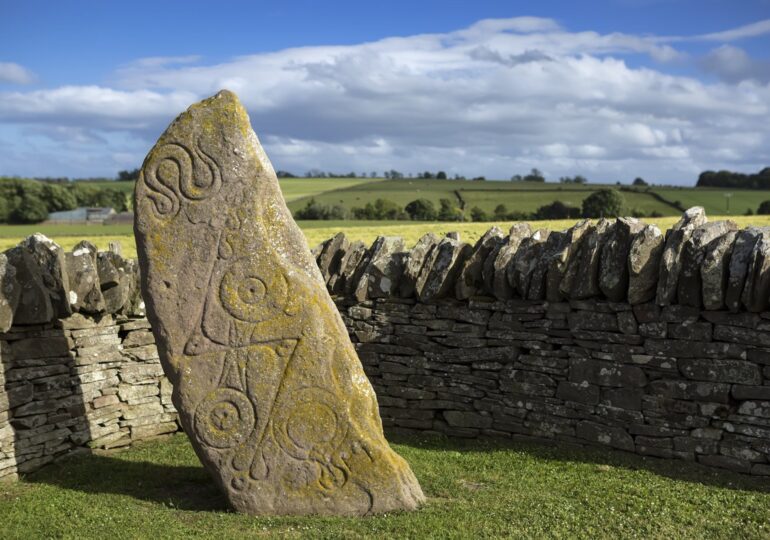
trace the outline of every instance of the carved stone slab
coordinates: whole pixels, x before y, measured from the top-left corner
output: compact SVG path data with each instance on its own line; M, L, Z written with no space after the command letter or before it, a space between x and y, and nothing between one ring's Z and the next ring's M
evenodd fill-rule
M327 514L358 515L414 508L425 498L408 464L392 450L384 438L376 398L304 238L285 205L272 167L251 128L247 114L235 95L226 91L192 106L173 121L146 157L135 193L135 228L144 296L165 372L174 385L173 400L196 452L237 511L255 514Z

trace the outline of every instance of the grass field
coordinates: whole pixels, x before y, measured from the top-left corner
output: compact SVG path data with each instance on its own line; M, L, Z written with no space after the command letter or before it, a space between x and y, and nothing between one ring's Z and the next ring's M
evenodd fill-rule
M352 240L361 240L370 245L378 235L401 236L409 246L413 245L419 237L429 231L442 235L451 231L459 232L463 241L473 243L494 224L507 231L514 222L483 223L455 222L446 223L436 222L363 221L348 220L344 221L297 221L308 241L310 248L342 231ZM26 225L22 226L8 225L0 225L0 252L8 249L30 234L39 232L51 238L67 250L71 250L73 246L85 238L102 250L108 247L109 242L121 242L124 256L136 257L136 249L131 225L102 226L98 225ZM743 228L749 225L770 226L770 216L709 216L710 221L730 218ZM577 220L530 221L533 228L545 228L551 230L561 230L572 226ZM672 226L679 217L645 218L646 223L656 224L663 230Z
M418 512L388 514L364 518L310 517L251 517L230 512L215 485L202 468L184 435L143 444L123 453L74 456L47 467L17 483L0 484L0 512L4 539L49 538L237 538L270 537L293 538L672 538L767 538L770 534L770 492L767 483L706 470L698 466L599 451L560 449L524 443L467 442L420 438L400 439L394 448L409 461L429 500Z
M505 204L509 211L534 212L537 208L557 200L572 206L580 207L583 199L598 189L618 187L614 185L541 183L523 182L407 179L392 180L360 178L281 178L279 183L292 211L302 208L311 197L324 204L340 204L349 210L380 198L392 200L402 206L417 198L426 198L438 205L441 198L447 198L457 203L462 199L468 211L475 205L490 213L498 204ZM761 201L770 200L770 191L736 190L732 189L677 187L654 187L648 192L643 189L622 192L625 202L625 213L629 215L635 211L649 215L654 212L667 216L680 214L674 202L684 207L704 206L708 214L724 214L743 215L749 210L755 211ZM88 185L114 188L126 191L133 189L133 182L92 181Z
M284 196L287 201L313 196L321 193L335 190L349 188L357 185L381 181L383 179L351 178L280 178L279 182ZM134 182L100 181L85 181L84 184L100 188L107 188L116 189L126 192L133 192Z
M508 210L532 213L542 206L557 200L574 207L580 207L584 198L599 189L618 188L613 185L588 184L584 185L547 183L492 181L479 182L454 180L398 179L394 180L371 181L328 191L318 191L312 195L318 202L329 205L339 204L349 210L355 207L362 207L368 202L380 198L389 199L402 206L418 198L430 199L437 207L441 198L447 198L459 205L462 200L467 212L475 205L490 213L499 204L505 204ZM770 200L770 191L728 190L705 188L668 188L652 187L649 192L642 190L621 192L625 202L624 213L629 215L637 211L648 215L654 212L667 216L680 215L676 202L685 207L700 205L706 208L707 213L743 215L748 210L755 211L762 200ZM311 195L301 197L287 196L290 208L294 211L305 206ZM728 212L725 194L731 194Z

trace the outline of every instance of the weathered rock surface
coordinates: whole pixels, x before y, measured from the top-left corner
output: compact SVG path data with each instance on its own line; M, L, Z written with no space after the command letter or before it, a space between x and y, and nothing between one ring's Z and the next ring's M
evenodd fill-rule
M356 290L355 297L360 301L370 298L378 298L389 297L397 290L403 270L403 260L405 256L403 240L399 237L391 237L379 236L372 245L369 261L361 277L360 282Z
M16 279L22 289L18 306L14 314L14 323L19 324L33 324L51 321L53 317L66 317L72 313L68 295L69 283L65 268L65 261L63 249L42 234L35 234L23 240L20 244L6 252L8 262L16 269Z
M65 254L66 267L70 283L69 300L74 311L90 313L98 313L105 310L105 304L100 285L100 281L97 269L97 248L89 242L83 241L74 246L73 251Z
M350 242L342 231L328 240L321 244L321 248L316 260L319 270L324 278L325 282L328 286L331 277L340 273L340 263L350 245Z
M702 286L702 297L703 307L708 310L722 310L725 306L725 300L729 271L729 265L738 231L732 230L705 245L703 258L700 269L700 274Z
M431 252L440 241L439 237L433 233L425 233L417 242L407 255L399 291L402 298L408 298L415 295L417 281L425 264L429 259Z
M523 239L518 249L513 258L508 271L510 282L520 297L524 299L529 299L532 281L536 274L539 262L547 244L547 240L550 232L544 229L539 229L527 238Z
M643 223L634 218L619 218L610 227L607 233L606 243L601 253L599 279L599 287L602 293L610 300L614 302L619 302L626 299L629 278L628 269L628 259L632 241L644 227Z
M409 465L390 449L383 435L376 398L304 239L282 199L274 171L249 124L247 114L233 93L224 91L189 108L172 123L147 156L136 188L135 229L145 298L164 369L174 386L173 399L182 423L199 456L236 510L256 514L335 514L356 515L415 508L424 498Z
M641 304L655 299L658 282L658 275L665 239L660 230L655 225L646 225L633 239L629 250L628 261L629 280L628 287L628 303L633 304Z
M692 235L695 229L703 225L707 222L705 211L702 207L694 207L687 210L679 221L668 231L663 252L660 263L659 275L657 289L657 303L663 306L675 303L676 299L679 278L681 270L682 254L686 243Z
M695 307L702 307L702 288L701 271L706 253L706 247L710 242L723 236L729 232L737 230L737 225L731 221L719 221L705 224L695 229L690 237L685 243L681 258L681 268L677 288L678 304Z
M502 300L507 300L512 298L514 294L514 288L509 278L508 271L512 263L513 258L520 246L522 241L532 235L531 225L525 223L516 223L511 228L508 235L495 251L488 259L489 270L485 262L485 273L488 274L490 279L487 279L485 274L485 282L491 281L491 288L487 284L487 290L490 290L497 299Z
M725 303L727 308L731 311L736 312L740 310L741 306L741 299L743 292L753 251L763 232L762 228L750 227L737 233L729 264L728 280L725 295Z
M353 281L351 278L355 273L358 266L366 256L368 252L367 247L360 239L350 243L340 261L339 265L340 271L331 276L327 285L329 292L333 294L342 294L348 291L353 285Z
M455 291L457 299L464 300L476 295L484 291L484 270L485 264L492 252L502 243L504 236L504 232L497 227L492 227L478 240L474 246L471 254L465 262L457 280Z
M585 299L598 296L601 292L599 284L601 257L610 225L609 220L601 219L596 225L591 227L581 237L577 245L576 252L570 256L567 269L560 285L561 292L569 299Z
M5 254L0 253L0 332L5 332L12 327L14 312L17 308L21 292L20 287L16 279L16 270L13 266L9 264L8 259Z
M450 237L444 237L431 251L421 271L415 286L416 296L423 302L429 302L444 297L453 289L464 262L472 250L471 246Z
M768 300L770 296L770 233L763 231L755 245L752 251L747 271L746 279L741 298L743 306L750 312L759 312L767 310L768 306Z
M553 250L548 256L548 265L546 277L546 290L545 298L550 302L558 302L564 300L565 296L561 289L561 285L567 271L570 258L576 253L581 240L584 235L591 232L595 227L588 220L582 220L559 236L550 235L559 240L553 244Z
M102 296L104 300L105 310L109 313L113 314L118 312L128 304L131 296L133 281L128 262L118 255L112 252L99 252L97 256L97 268Z

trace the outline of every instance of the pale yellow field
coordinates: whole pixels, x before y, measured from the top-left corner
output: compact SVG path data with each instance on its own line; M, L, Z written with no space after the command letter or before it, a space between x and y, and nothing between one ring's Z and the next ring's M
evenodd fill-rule
M333 227L316 227L321 221L303 229L310 248L329 238L342 229L351 240L361 240L370 245L378 235L401 236L409 246L413 245L421 235L431 232L441 235L451 231L459 231L462 240L472 243L491 227L496 225L504 230L509 229L513 222L488 223L427 223L413 224L396 222L392 225L383 225L379 223L375 226L367 225L359 221L343 227L337 224ZM101 250L106 250L109 242L121 242L123 255L127 257L136 257L136 249L133 236L129 234L121 235L110 235L76 236L51 234L47 234L66 250L71 250L80 240L87 239L93 243ZM760 226L770 226L770 216L710 216L709 221L728 219L735 221L741 228L751 225ZM531 221L533 228L544 228L552 230L562 230L574 224L576 220L555 220L551 221ZM655 224L663 230L672 226L678 220L676 216L642 220L648 223ZM23 237L0 238L0 252L17 244Z

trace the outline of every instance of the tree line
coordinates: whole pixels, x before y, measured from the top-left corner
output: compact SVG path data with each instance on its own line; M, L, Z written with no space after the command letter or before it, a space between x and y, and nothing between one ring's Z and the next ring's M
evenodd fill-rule
M743 189L770 189L770 167L765 167L757 173L748 174L724 170L716 171L706 170L699 175L696 187L713 187Z
M493 211L489 212L477 206L473 206L466 212L463 202L441 197L437 207L431 199L421 198L415 199L403 207L391 200L379 198L372 202L368 202L362 207L353 207L349 213L343 205L324 205L312 197L304 207L294 212L294 217L299 220L341 220L349 218L361 220L402 220L425 221L472 221L476 222L493 221L520 221L529 220L616 217L622 215L625 200L619 190L603 189L594 192L584 199L580 208L567 205L560 201L556 201L538 208L535 212L511 211L503 204L497 205ZM652 213L650 217L660 217L659 213ZM638 217L644 217L636 212L631 212Z
M82 182L53 183L27 179L0 177L0 223L22 224L37 223L46 220L50 212L72 210L79 207L110 207L119 212L128 210L130 206L130 194L120 190L92 186Z

